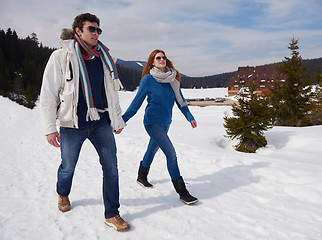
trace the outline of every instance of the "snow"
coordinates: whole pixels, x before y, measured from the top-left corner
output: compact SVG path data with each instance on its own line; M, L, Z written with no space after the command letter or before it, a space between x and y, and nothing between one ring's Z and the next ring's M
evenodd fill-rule
M248 154L235 151L233 147L234 143L224 137L223 118L224 114L231 115L231 108L227 106L189 107L198 122L198 128L192 129L179 110L175 107L173 121L169 134L176 148L181 173L191 194L199 198L200 202L190 207L180 202L168 175L163 152L158 152L150 170L149 180L154 185L154 189L144 189L136 183L138 165L145 151L148 139L142 123L144 108L140 109L136 116L129 121L127 126L120 135L116 135L119 162L121 215L126 220L130 222L132 229L125 233L120 233L104 224L103 207L101 185L102 175L96 152L89 142L85 142L75 174L71 195L72 209L66 213L60 212L57 207L57 195L55 191L56 174L60 161L59 149L54 148L47 143L41 131L39 108L31 110L18 105L0 96L1 119L0 180L0 240L23 239L71 239L170 239L269 240L322 240L322 126L300 128L284 127L274 127L266 133L268 145L254 154ZM184 97L222 96L221 89L188 90L183 89ZM136 93L130 92L120 92L120 102L124 111Z
M213 89L207 88L205 89L182 89L184 96L186 99L191 98L208 98L206 97L212 98L223 97L228 96L228 88L217 88Z

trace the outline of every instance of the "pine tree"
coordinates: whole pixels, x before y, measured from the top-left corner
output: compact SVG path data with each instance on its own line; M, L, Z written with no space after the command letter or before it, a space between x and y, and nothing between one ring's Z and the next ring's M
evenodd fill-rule
M275 125L296 126L300 126L311 125L308 116L311 110L310 97L311 99L311 89L308 76L305 73L305 69L301 63L302 58L299 53L298 40L293 38L288 48L291 50L291 57L285 57L281 65L277 67L278 75L286 77L283 80L275 81L271 90L270 99L275 111Z
M250 153L254 153L258 148L263 147L267 145L266 139L263 132L272 127L271 116L271 109L268 104L267 98L264 96L259 96L256 92L258 87L253 83L249 88L248 93L241 95L238 101L238 105L233 106L232 111L234 116L232 117L224 116L224 122L225 120L224 126L226 129L227 137L231 139L238 139L238 144L234 147L238 151Z
M322 125L322 74L316 74L316 78L319 84L315 85L315 90L313 93L313 99L311 102L312 106L312 110L309 115L310 117L310 122L314 125Z
M25 106L31 109L33 109L35 107L35 103L37 99L37 94L32 87L32 85L30 84L28 84L26 90L24 92L25 99L26 103Z
M38 47L39 43L37 35L34 31L31 35L31 38L30 39L37 44Z
M10 87L10 75L8 67L6 62L5 59L2 49L0 49L0 94L4 96L8 96L8 94Z
M10 99L11 99L22 105L24 104L25 100L25 98L23 94L24 90L23 83L23 79L21 75L21 74L17 73L14 79L13 87L13 91L10 94Z
M0 29L0 95L7 96L11 99L30 108L33 107L39 93L44 69L50 55L54 49L51 49L47 47L43 47L41 43L39 43L36 33L33 33L25 39L19 39L17 33L9 28L6 32Z

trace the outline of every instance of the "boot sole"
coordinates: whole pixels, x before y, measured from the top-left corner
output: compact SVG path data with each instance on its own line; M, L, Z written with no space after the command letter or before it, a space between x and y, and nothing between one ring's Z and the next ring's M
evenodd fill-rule
M135 181L144 188L149 188L149 189L153 188L153 186L149 187L151 186L146 186L140 182L139 181Z
M62 212L67 212L71 210L71 207L69 206L67 207L58 207L58 209Z
M191 205L197 203L199 200L198 199L194 201L188 202L181 199L180 199L182 202L188 205Z
M114 224L110 223L109 223L105 221L105 224L108 226L113 228L119 232L125 232L129 230L131 228L129 227L122 229L118 229Z

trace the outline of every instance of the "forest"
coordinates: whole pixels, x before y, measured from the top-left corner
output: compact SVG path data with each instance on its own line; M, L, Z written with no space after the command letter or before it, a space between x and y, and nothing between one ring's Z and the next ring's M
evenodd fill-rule
M50 55L54 49L45 47L39 42L35 33L33 33L25 39L19 39L16 32L9 29L5 32L0 29L0 94L20 104L30 108L34 107L39 94L42 78L43 71Z
M7 97L16 102L29 108L34 108L39 95L41 86L43 72L46 64L51 54L56 49L43 46L39 41L36 33L32 33L31 35L24 39L19 38L15 30L9 28L5 31L0 28L0 95ZM236 73L230 72L210 76L200 77L190 77L182 74L181 88L211 88L226 87L227 80ZM124 90L132 91L136 89L139 84L141 77L141 72L140 68L131 68L122 63L127 61L122 61L116 63L117 68L119 73L119 77L124 87ZM310 60L303 60L303 66L305 67L310 79L310 83L316 84L315 73L321 73L322 58Z

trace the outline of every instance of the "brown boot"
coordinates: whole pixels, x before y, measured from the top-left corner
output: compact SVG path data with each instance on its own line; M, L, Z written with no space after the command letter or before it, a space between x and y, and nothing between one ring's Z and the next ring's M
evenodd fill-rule
M64 212L69 211L71 207L70 202L68 196L62 196L58 195L58 207L60 211Z
M122 232L128 231L130 228L130 224L122 219L120 216L121 215L117 215L111 218L105 219L105 223L109 226L115 228L117 231Z

